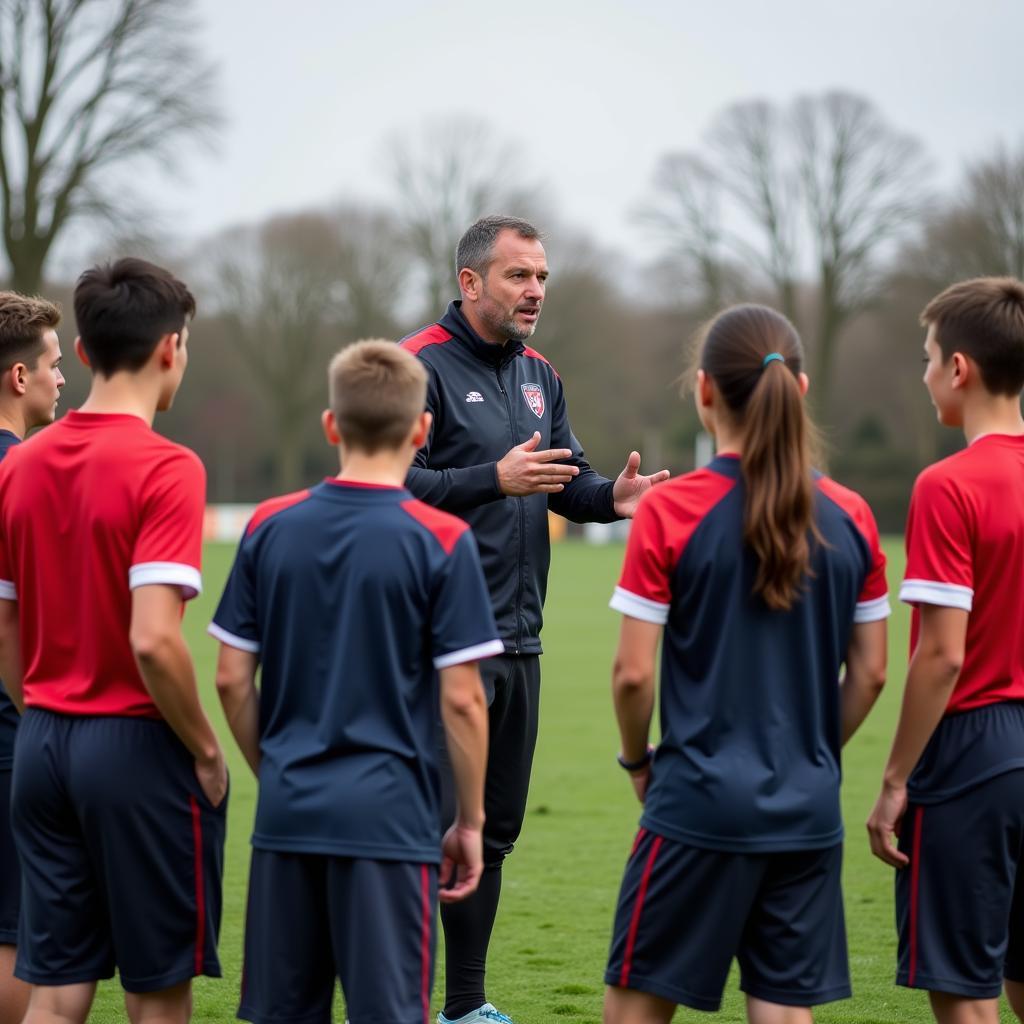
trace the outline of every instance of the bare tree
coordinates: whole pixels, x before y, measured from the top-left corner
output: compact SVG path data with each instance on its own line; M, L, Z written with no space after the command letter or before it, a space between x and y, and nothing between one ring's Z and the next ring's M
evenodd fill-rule
M343 296L338 276L339 253L336 226L320 213L278 217L257 226L228 231L208 245L211 305L224 317L230 340L241 357L259 393L265 418L272 426L277 485L284 490L294 490L302 483L305 447L317 409L322 408L325 394L324 373L327 355L346 339L338 324L341 319Z
M1004 273L1024 280L1024 145L1014 154L1001 146L990 159L977 163L968 170L966 195L963 204L963 213L968 216L973 213L978 219L988 237L991 263L985 273Z
M197 53L191 0L0 0L0 215L3 249L11 268L13 287L26 292L38 291L54 243L73 219L87 215L110 217L124 212L124 181L112 177L113 172L144 160L173 166L182 162L183 140L206 134L218 121L212 98L213 71Z
M538 188L526 181L514 146L497 142L487 124L470 117L455 117L427 123L417 135L393 137L388 147L387 159L398 200L398 213L411 252L424 283L425 297L430 315L438 314L455 289L454 259L457 242L467 227L480 216L495 212L528 217L536 210Z
M343 293L342 299L344 320L347 331L353 338L376 337L396 338L402 332L398 325L399 303L410 273L410 258L399 226L391 213L383 210L346 203L329 214L338 240L338 277Z
M675 218L678 249L710 254L712 242L755 270L770 287L781 310L800 323L799 280L806 274L815 285L817 318L810 335L818 409L828 410L836 347L844 326L877 297L882 286L880 269L888 244L904 233L921 204L921 188L927 168L918 142L891 128L868 101L846 93L834 92L798 99L786 109L757 100L729 107L715 120L709 133L709 160L675 156L672 189L659 189L658 208L665 224L672 224L673 208L666 195L685 213ZM711 187L728 202L712 234L702 211L710 207L698 198ZM699 197L688 206L679 197ZM665 175L664 161L655 178Z
M805 212L817 264L818 306L814 370L818 385L819 409L827 409L838 337L846 323L879 295L882 284L879 256L886 244L901 235L921 208L921 184L926 172L921 145L913 138L891 129L870 102L846 93L836 92L798 99L791 114L798 150L797 163Z
M757 225L761 238L759 243L748 243L743 234L733 233L733 245L743 262L751 262L765 275L775 291L782 311L796 323L798 319L797 300L798 254L797 248L798 182L790 157L784 114L763 100L734 104L720 115L710 133L712 148L716 152L725 188L747 220Z
M659 163L654 176L654 198L639 210L639 218L664 241L667 261L676 267L686 292L692 294L705 314L709 314L724 305L734 293L735 272L729 267L725 246L725 231L722 221L722 183L708 165L697 156L685 152L665 155Z

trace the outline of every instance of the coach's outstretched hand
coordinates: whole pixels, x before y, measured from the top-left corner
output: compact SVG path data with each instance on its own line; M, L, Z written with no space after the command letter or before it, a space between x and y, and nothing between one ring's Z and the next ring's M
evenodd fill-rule
M580 472L578 467L558 462L572 457L571 449L559 449L537 450L541 437L540 432L534 432L530 439L511 449L497 464L497 472L500 489L507 496L524 496L539 493L557 493Z
M470 895L477 889L483 869L482 852L482 829L463 826L456 823L449 828L442 841L442 862L439 875L439 900L443 903L451 903L459 901Z
M652 487L668 479L670 475L669 470L663 470L649 476L641 476L638 472L642 458L638 452L634 451L629 454L625 468L615 482L612 494L616 514L624 518L632 518L641 496Z

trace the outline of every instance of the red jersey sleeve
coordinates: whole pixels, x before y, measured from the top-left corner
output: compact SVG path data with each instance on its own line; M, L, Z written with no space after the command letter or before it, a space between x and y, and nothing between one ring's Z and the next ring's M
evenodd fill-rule
M613 609L631 617L657 624L663 624L667 621L671 602L669 553L666 548L665 531L658 510L650 500L643 500L639 505L632 523L621 576L610 603Z
M924 471L918 479L913 490L906 534L907 563L905 577L900 589L900 600L912 604L927 604L971 611L974 589L971 518L967 507L951 476L931 470Z
M206 477L204 467L198 457L186 449L177 449L172 458L163 460L150 474L143 491L140 528L134 545L129 573L130 589L151 584L179 585L184 601L195 597L201 590L201 573L202 528L205 505Z

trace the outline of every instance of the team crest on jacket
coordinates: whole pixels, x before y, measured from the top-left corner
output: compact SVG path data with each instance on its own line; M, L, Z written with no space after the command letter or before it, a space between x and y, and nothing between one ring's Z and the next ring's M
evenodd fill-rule
M531 411L535 414L537 418L542 418L544 413L545 407L544 395L540 386L534 383L526 383L521 386L526 401Z

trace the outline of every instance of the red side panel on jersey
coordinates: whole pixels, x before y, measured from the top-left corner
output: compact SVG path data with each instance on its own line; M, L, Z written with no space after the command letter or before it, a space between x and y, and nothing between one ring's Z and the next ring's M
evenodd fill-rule
M560 378L558 373L546 357L538 351L528 346L524 346L524 356L536 359L548 365L555 374L555 376Z
M674 569L694 533L711 509L735 487L737 481L710 469L702 469L660 485L644 496L637 510L630 533L621 577L611 603L614 609L636 618L655 623L664 623L667 619L671 598L671 578Z
M299 503L307 499L310 495L311 491L307 489L270 499L260 504L256 509L246 529L246 536L250 535L264 522L273 515Z
M435 324L401 341L400 346L416 356L422 349L431 345L440 344L451 340L452 335L439 324Z
M887 617L890 613L887 582L885 573L886 559L881 549L877 525L869 506L860 495L823 475L817 481L818 490L835 503L849 516L867 543L871 556L871 564L858 599L854 622L867 622Z
M428 529L440 543L446 554L450 554L461 536L469 529L468 525L462 520L416 499L400 502L405 512Z

